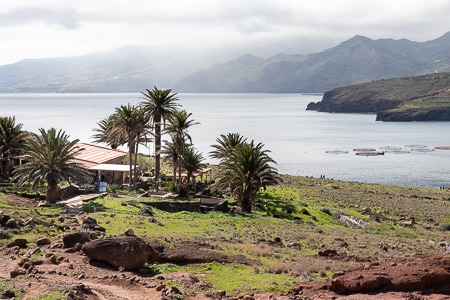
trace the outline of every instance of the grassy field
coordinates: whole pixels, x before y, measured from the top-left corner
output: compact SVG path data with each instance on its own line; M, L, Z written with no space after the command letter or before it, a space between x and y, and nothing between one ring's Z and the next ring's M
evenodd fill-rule
M275 290L287 290L297 281L320 281L330 277L336 271L356 266L369 257L390 257L405 256L413 253L444 251L440 244L448 239L448 231L443 230L446 224L450 224L450 191L408 188L345 182L288 176L284 176L284 182L281 186L271 187L261 195L253 214L213 212L207 213L179 212L171 213L153 208L153 217L140 214L142 198L132 195L108 196L86 203L85 210L105 228L107 235L119 235L131 227L137 236L147 239L152 244L161 244L168 248L184 247L185 244L196 245L229 257L243 256L254 263L221 263L217 262L185 265L163 264L148 266L158 273L188 272L214 285L216 290L224 290L231 295L243 292L267 292ZM34 218L36 226L11 233L9 238L24 237L34 244L39 237L47 236L56 241L64 228L74 221L70 218L60 218L64 207L32 207L37 203L26 203L32 200L20 200L21 206L12 204L16 196L0 194L0 209L18 219ZM318 252L327 249L333 249L350 259L332 260L316 256ZM350 227L342 222L343 217L358 220L360 227ZM0 239L0 246L5 245L8 239Z

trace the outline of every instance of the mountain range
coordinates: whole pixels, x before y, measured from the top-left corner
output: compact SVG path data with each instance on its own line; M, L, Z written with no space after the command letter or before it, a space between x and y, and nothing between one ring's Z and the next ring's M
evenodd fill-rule
M29 59L8 65L0 66L0 92L135 92L156 86L164 88L170 87L177 92L250 92L289 93L293 92L314 93L321 93L337 87L380 79L450 71L450 31L439 38L425 42L416 42L405 39L396 40L390 39L372 39L358 35L332 48L316 53L306 55L294 54L280 54L267 58L262 58L247 54L227 62L205 68L209 62L200 58L194 59L185 53L160 53L147 47L128 46L106 53L101 53L65 58Z

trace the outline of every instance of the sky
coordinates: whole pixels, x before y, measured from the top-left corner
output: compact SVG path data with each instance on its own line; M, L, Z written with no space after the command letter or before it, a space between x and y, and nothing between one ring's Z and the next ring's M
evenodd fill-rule
M9 64L28 58L61 57L103 52L128 45L148 46L156 51L175 53L193 52L202 55L216 55L219 59L232 58L247 53L268 57L279 53L296 54L307 54L322 51L358 34L374 39L383 38L405 38L420 42L434 39L450 31L450 0L0 0L0 65Z

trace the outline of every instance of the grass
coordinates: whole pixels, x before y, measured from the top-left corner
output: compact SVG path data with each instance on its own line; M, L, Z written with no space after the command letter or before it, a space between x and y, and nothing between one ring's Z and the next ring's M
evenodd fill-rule
M106 231L107 235L118 235L130 228L139 236L168 247L179 247L182 242L195 243L213 248L216 252L230 256L242 255L251 260L255 261L255 265L210 263L191 265L162 264L148 266L156 275L174 272L188 272L213 285L215 290L225 290L228 294L237 295L243 292L268 292L272 290L286 290L299 281L318 281L330 278L335 271L354 267L358 263L316 258L318 251L326 249L335 249L340 253L357 257L380 256L404 256L415 252L440 251L438 243L448 238L448 232L442 230L443 226L450 223L449 191L407 188L326 180L288 176L284 176L285 181L282 185L268 188L261 196L253 214L212 212L206 214L190 212L170 213L154 208L152 217L158 220L163 226L151 222L150 216L138 214L144 204L139 204L135 195L99 198L86 204L85 209ZM57 206L33 208L12 206L6 195L0 193L0 209L23 218L34 217L36 227L30 231L22 230L12 237L26 237L32 245L39 237L48 236L54 239L63 232L59 228L71 222L70 218L62 222L57 219L64 208ZM365 228L348 228L338 220L341 214L362 219L370 225ZM417 223L411 228L399 225L399 218L413 216ZM60 297L56 289L44 297ZM437 246L432 246L428 241L434 241ZM309 214L302 213L304 208ZM277 240L282 243L273 244Z

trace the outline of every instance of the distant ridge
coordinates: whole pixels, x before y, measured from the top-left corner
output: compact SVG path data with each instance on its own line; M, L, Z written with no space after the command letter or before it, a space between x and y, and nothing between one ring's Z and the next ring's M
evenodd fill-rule
M332 48L319 53L305 55L295 55L281 54L265 59L256 57L248 54L223 64L219 64L213 67L201 70L190 75L177 84L174 89L179 92L323 92L337 87L379 79L439 72L450 71L450 32L437 39L422 43L410 41L406 39L397 40L385 39L374 40L358 35Z
M137 92L154 86L170 88L177 92L219 92L320 93L342 86L386 78L450 71L450 32L438 38L427 42L417 42L406 40L381 39L375 40L358 35L334 47L321 52L307 55L293 54L278 54L268 58L262 58L248 54L209 68L203 68L211 64L203 57L195 57L190 54L179 52L158 54L157 50L146 47L128 46L110 52L63 58L29 59L12 64L0 66L0 92Z

